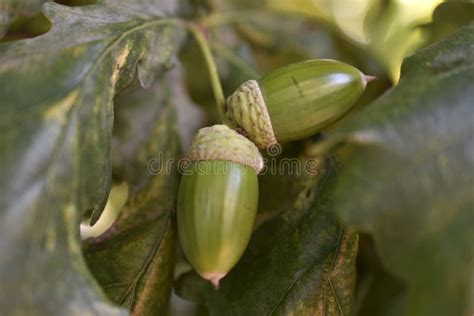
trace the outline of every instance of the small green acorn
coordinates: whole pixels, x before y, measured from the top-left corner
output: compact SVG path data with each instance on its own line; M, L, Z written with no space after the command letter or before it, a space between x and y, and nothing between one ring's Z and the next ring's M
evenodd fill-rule
M226 101L226 124L250 138L258 147L264 149L279 142L285 142L304 138L317 133L348 112L364 91L368 81L373 81L374 77L366 76L356 68L347 64L333 60L311 60L293 64L274 70L259 80L250 80L242 84Z
M235 131L224 125L217 125L201 129L195 137L188 154L190 165L184 171L179 187L177 209L178 232L183 251L188 260L199 275L208 280L217 288L220 280L232 269L241 257L249 242L257 210L258 200L258 184L257 175L263 167L263 160L256 146L249 140Z

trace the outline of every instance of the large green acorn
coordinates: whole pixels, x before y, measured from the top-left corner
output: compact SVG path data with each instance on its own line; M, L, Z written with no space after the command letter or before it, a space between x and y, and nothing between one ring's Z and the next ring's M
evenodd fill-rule
M204 278L210 281L217 288L220 280L231 270L241 257L249 242L253 227L258 205L258 184L257 175L263 167L263 160L256 146L249 140L235 131L224 125L216 125L211 127L201 129L195 137L188 154L190 165L185 169L179 186L177 210L178 232L183 251L188 260L196 271Z
M242 84L226 101L226 123L248 137L260 148L266 148L278 142L285 142L305 138L318 132L348 112L364 91L368 81L375 77L366 76L356 68L347 64L333 60L310 60L303 62L292 64L273 71L258 80L250 80Z

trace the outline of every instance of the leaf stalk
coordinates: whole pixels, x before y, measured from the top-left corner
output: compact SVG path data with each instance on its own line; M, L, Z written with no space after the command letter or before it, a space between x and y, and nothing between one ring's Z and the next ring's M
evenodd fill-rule
M195 39L203 55L206 62L209 73L210 78L215 100L219 118L219 120L223 122L225 117L225 106L226 108L225 98L217 69L210 47L209 43L203 33L198 28L194 23L188 23L187 26L188 29Z

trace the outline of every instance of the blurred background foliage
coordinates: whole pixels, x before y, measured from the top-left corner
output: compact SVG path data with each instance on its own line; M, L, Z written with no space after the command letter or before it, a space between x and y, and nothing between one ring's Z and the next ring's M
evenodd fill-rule
M351 41L367 49L383 66L392 80L396 82L400 73L400 66L403 58L425 43L427 39L419 26L431 22L432 12L443 0L431 0L417 1L395 0L391 1L377 0L348 1L340 0L310 0L299 3L280 0L273 1L269 0L269 6L278 10L300 12L315 18L324 20L328 23L334 25Z
M181 15L196 21L208 37L217 63L225 94L229 95L242 82L284 65L312 58L328 58L341 60L357 67L368 74L377 76L379 80L368 86L368 90L359 101L354 112L370 103L398 81L403 59L419 48L428 45L448 36L460 27L474 20L474 1L410 0L269 0L262 1L238 0L192 0L183 2ZM361 235L359 245L358 266L358 279L355 309L361 315L398 315L404 285L384 269L374 249L373 242L369 236ZM207 73L207 69L200 52L193 41L186 41L180 53L180 61L183 65L184 74L181 79L184 83L187 103L195 103L201 108L201 112L192 112L193 117L199 117L199 124L204 125L216 121L213 96ZM39 36L49 30L50 24L39 10L43 1L23 1L7 0L1 2L0 9L11 6L13 14L0 14L0 35L4 34L3 42ZM289 200L284 194L277 194L285 199L274 198L275 192L295 192L286 176L265 175L262 179L261 200L257 222L259 225L277 215ZM104 225L101 229L92 231L84 228L90 236L96 236L107 229L127 199L128 189L118 182L114 187L107 207L99 224ZM199 313L206 313L203 309L181 302L171 305L171 314L183 314L193 310ZM75 6L91 4L93 0L57 0L61 4ZM284 156L293 156L302 150L297 143L285 148ZM182 262L178 262L175 276L190 269ZM189 143L192 131L180 139L183 144ZM271 188L264 183L272 183L271 192L264 191ZM180 300L174 296L172 302Z
M190 18L201 19L212 38L211 44L220 61L221 70L226 89L230 91L243 79L253 77L290 62L311 58L333 58L354 64L366 71L388 79L395 84L400 76L400 67L404 58L419 48L445 37L461 26L474 19L473 0L458 1L442 0L360 0L356 1L338 0L267 0L263 1L207 0L191 0L183 5L186 9L182 13ZM0 32L7 33L1 41L8 41L37 36L48 31L50 24L40 12L41 5L46 0L28 0L18 1L8 0L1 3L0 12L9 10L14 13L9 15L3 13L0 17ZM75 6L93 4L95 0L56 0L60 4ZM186 47L183 51L184 62L195 59L199 53L194 47ZM201 89L195 82L189 86L193 95L208 89ZM233 82L225 80L232 77ZM208 84L200 79L202 85Z

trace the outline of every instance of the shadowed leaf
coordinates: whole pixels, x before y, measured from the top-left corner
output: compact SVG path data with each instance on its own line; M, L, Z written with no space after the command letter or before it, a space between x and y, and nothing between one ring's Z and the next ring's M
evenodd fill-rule
M151 58L150 52L158 52L155 46L161 36L173 36L174 47L179 45L179 38L172 28L163 28L162 20L145 11L130 10L117 4L112 6L105 3L89 6L71 8L48 2L43 7L44 14L52 21L52 29L46 34L37 38L0 45L0 127L3 132L0 138L0 177L9 180L0 183L0 269L1 273L0 306L6 315L31 314L80 315L89 314L107 315L123 313L121 309L113 308L105 302L102 293L87 270L80 248L79 225L83 213L89 210L100 213L106 201L110 184L110 167L109 156L113 119L112 99L116 91L134 81L137 72L146 72L172 57L174 49L165 49L165 55L158 59Z
M474 256L474 172L474 110L472 99L474 92L474 24L458 32L446 40L426 48L406 60L404 64L400 83L341 129L328 138L329 143L342 140L347 143L342 152L343 167L336 191L336 210L345 222L373 235L382 261L387 268L407 284L406 315L467 315L472 304L472 284Z
M172 105L171 85L177 85L166 76L149 90L137 89L120 96L116 103L117 111L117 131L114 141L113 156L115 177L126 181L130 188L129 198L117 220L110 229L101 236L88 240L83 244L87 262L94 275L110 298L130 310L132 314L139 315L164 314L166 310L172 283L176 237L174 223L172 219L175 202L174 198L178 175L175 167L168 171L164 168L157 174L155 169L149 170L150 159L159 158L163 164L177 157L179 149L175 110Z

